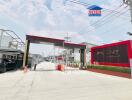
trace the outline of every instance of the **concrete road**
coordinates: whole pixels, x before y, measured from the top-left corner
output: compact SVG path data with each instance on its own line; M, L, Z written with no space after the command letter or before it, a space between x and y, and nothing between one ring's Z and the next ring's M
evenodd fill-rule
M2 74L0 74L0 100L132 100L132 80L108 75L85 71L81 71L77 69L70 68L66 68L66 71L64 72L55 71L55 65L50 63L42 63L37 66L37 70L35 71L30 71L26 73L22 72L24 71L9 72Z

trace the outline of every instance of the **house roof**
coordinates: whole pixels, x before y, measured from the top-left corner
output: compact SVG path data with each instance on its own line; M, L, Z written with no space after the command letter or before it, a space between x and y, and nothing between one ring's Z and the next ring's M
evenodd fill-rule
M93 10L99 10L104 9L100 7L95 5L93 5L91 6L86 9Z
M4 53L8 52L17 53L24 53L20 50L8 48L0 48L0 53L3 52Z

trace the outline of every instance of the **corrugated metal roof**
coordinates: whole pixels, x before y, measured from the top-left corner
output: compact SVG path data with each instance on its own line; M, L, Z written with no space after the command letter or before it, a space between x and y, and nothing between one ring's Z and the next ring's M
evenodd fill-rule
M23 53L23 51L15 49L4 48L0 48L0 52L10 52L19 53Z

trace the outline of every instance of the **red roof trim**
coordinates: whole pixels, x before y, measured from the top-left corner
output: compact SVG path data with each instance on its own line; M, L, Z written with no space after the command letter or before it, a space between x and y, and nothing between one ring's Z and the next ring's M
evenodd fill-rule
M26 35L26 39L30 39L28 40L33 39L48 39L52 41L52 40L59 41L63 42L65 40L61 39L58 39L46 37L35 36L31 35Z
M87 45L83 44L69 43L69 42L63 42L66 41L62 39L51 38L47 37L43 37L30 35L26 35L26 38L28 41L29 39L31 43L33 43L37 41L38 42L43 41L41 42L45 41L43 42L56 43L64 43L64 45L68 47L69 46L70 48L70 46L74 48L74 47L77 48L83 48L81 47L86 48L86 46Z
M111 46L115 46L121 44L125 44L130 43L131 40L125 40L127 41L122 41L114 43L108 44L103 45L99 46L92 47L91 49L102 48L103 48Z

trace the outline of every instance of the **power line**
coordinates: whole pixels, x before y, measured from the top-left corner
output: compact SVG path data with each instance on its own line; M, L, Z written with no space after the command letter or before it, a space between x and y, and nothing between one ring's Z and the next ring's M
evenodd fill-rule
M90 6L92 4L86 4L86 3L75 0L65 0L67 1L78 4L80 5L80 4L84 6Z
M128 8L125 12L119 13L121 14L114 16L117 18L113 19L108 19L107 22L102 23L101 25L96 28L98 28L103 26L104 25L112 22L118 18L123 14L127 12L128 10L129 12Z
M105 21L104 19L103 23L101 21L101 24L97 24L97 23L95 24L100 26L102 24L106 23L113 19L114 18L116 18L120 16L124 15L124 13L125 13L129 10L127 9L126 11L114 16L115 15L113 15L109 16ZM124 7L127 8L129 6ZM113 18L111 17L113 16ZM123 10L124 10L124 9L123 8Z
M104 33L105 32L111 31L111 29L103 32ZM101 28L103 25L99 27L98 28ZM121 16L121 14L118 17L120 17ZM114 28L114 30L118 28ZM88 31L89 32L92 30ZM124 14L124 12L122 14ZM129 10L126 10L129 11ZM110 22L111 23L112 21ZM125 12L126 13L126 12ZM129 22L129 21L128 21ZM105 24L104 25L105 25ZM96 28L97 29L97 28ZM113 28L112 28L113 29Z
M113 14L113 11L110 12L111 12L106 15L100 19L96 21L97 21L90 25L94 25L100 22L102 22L102 20L112 15L112 16L116 14ZM120 8L123 6L123 4L120 5L120 6L117 7L115 10L119 9ZM113 15L112 14L113 14Z
M127 21L129 20L125 21L122 23L117 24L113 23L112 25L114 26L114 30L113 31L117 30L117 28L118 30L123 23L123 25L128 22L130 21ZM101 34L110 32L113 28L111 28L102 32L101 33ZM116 26L115 27L115 25L116 25ZM122 28L121 27L121 29L122 29ZM124 29L124 28L123 27L123 29Z
M121 8L124 5L122 4L115 9L113 10L109 10L110 14L105 15L103 18L101 18L100 20L98 20L92 24L92 25L96 25L97 26L97 24L99 25L100 24L100 21L102 23L103 22L103 24L99 26L98 28L102 27L104 25L111 22L111 21L110 21L111 19L110 18L112 18L113 15L117 15L113 17L119 17L125 13L126 13L126 11L125 12L118 12L117 9ZM74 1L71 0L66 0L77 4L80 4L84 6L89 6L90 4L86 4L86 3L84 3L82 4L82 2L81 3L79 1L76 1L74 0ZM105 22L105 20L102 19L106 19L106 18L109 18L109 20L107 20L107 22ZM124 8L127 8L127 6L123 8L124 11ZM93 30L89 30L89 31L93 31ZM113 21L116 20L114 19ZM91 27L91 24L90 27ZM122 11L122 9L121 10ZM105 9L106 10L106 9ZM107 9L108 10L108 9ZM113 14L113 15L112 14ZM111 16L111 17L110 16ZM102 20L103 20L103 21Z
M79 4L87 7L92 5L84 2L83 2L75 0L65 0L76 4ZM109 12L121 13L119 12L118 11L105 8L102 8Z
M108 19L106 19L107 21L106 23L105 20L101 21L103 19L107 18L105 16L102 19L98 20L91 25L96 25L97 28L96 29L99 28L106 24L113 21L114 20L110 21L111 19L110 18L112 18L112 16L110 17L110 16L108 16L109 20ZM116 17L116 18L122 15L124 12L119 14L118 16L117 15L113 17ZM97 22L99 24L98 22L102 23L103 22L103 24L102 25L100 25L97 27ZM90 29L88 30L89 33L90 31L94 31L94 29ZM122 10L122 9L121 9ZM126 12L126 11L125 12ZM101 22L100 21L101 21ZM105 23L104 23L105 22Z
M124 5L122 4L115 9L110 12L111 13L104 16L104 17L98 20L91 25L93 25L95 25L100 22L102 23L103 21L102 20L114 13L114 15L119 13L115 12L117 13L113 12L118 9ZM76 3L75 1L67 0L68 1ZM88 31L93 31L93 29L92 29ZM87 27L91 27L92 26L90 25ZM77 4L79 4L78 2ZM90 4L89 3L89 5L90 5Z
M113 22L113 21L117 19L112 19L112 22L111 19L108 19L110 20L106 20L108 21L104 23L96 28L96 29L100 28L106 24ZM123 12L119 15L114 17L118 18L123 14L125 13ZM90 30L88 30L88 32L93 31L95 30L92 29ZM127 11L128 11L128 10L127 9ZM126 11L125 12L126 14Z
M99 24L105 21L105 20L104 21L101 21L102 20L105 19L107 16L110 16L112 13L111 11L110 14L108 14L102 18L98 20L95 22L92 25L96 25L97 26L97 24ZM120 16L121 19L123 17L123 19L128 19L128 17L127 18L124 18L123 16ZM119 6L118 8L124 5L123 4ZM91 25L88 26L88 27L91 27ZM89 31L93 31L93 30L89 30ZM73 6L69 4L68 5ZM112 15L111 18L112 18ZM116 8L117 9L117 8ZM114 16L113 16L114 17ZM101 22L100 21L101 21ZM100 23L99 23L100 22ZM100 26L99 27L100 27Z
M117 10L117 8L120 8L118 7L125 5L122 3L123 4L119 6L115 9L107 12L111 12L107 15L109 15L113 13L117 14L120 13L119 11L118 13L113 11ZM124 19L129 17L122 16L123 20ZM104 11L108 11L105 9L103 9L102 12ZM75 4L79 4L80 3L75 3L75 0L74 2ZM72 6L74 5L66 4ZM70 0L66 0L68 1ZM72 0L71 2L73 2ZM104 17L105 17L105 16L104 15Z

